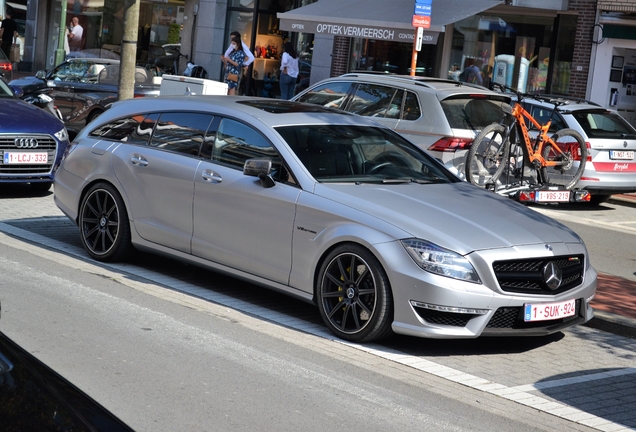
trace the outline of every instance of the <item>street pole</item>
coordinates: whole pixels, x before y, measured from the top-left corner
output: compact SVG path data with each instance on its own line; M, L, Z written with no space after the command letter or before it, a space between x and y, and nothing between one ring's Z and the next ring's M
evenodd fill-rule
M64 44L66 36L66 27L67 4L67 0L61 0L61 5L60 30L58 41L58 47L55 52L55 67L65 61L66 54L64 48Z
M134 97L134 82L137 44L140 0L125 0L125 14L124 35L121 43L120 72L118 96L120 100L131 99Z

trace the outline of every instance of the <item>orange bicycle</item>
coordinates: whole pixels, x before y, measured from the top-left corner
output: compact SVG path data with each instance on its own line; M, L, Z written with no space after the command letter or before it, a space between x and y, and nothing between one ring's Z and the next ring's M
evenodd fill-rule
M549 137L548 133L557 107L570 102L566 100L518 92L506 86L495 84L504 90L508 90L517 94L517 102L511 112L507 113L501 123L494 123L484 128L476 137L468 153L465 168L466 179L477 186L496 191L524 184L535 187L552 186L568 190L574 187L583 173L587 156L587 149L583 137L574 129L561 129ZM548 121L542 126L522 107L522 100L529 97L553 104L554 108ZM539 133L533 139L529 132L528 125L533 125Z

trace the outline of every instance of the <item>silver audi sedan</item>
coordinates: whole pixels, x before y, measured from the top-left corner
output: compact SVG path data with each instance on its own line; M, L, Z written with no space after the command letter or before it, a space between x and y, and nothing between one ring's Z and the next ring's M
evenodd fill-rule
M459 180L429 155L390 129L362 117L314 105L269 99L222 96L141 98L117 103L85 128L71 145L54 180L55 203L79 228L81 240L89 256L100 261L123 260L137 249L166 254L316 303L326 326L339 338L356 342L374 341L395 333L432 338L468 338L509 335L545 335L591 319L597 276L582 240L568 228L517 203Z

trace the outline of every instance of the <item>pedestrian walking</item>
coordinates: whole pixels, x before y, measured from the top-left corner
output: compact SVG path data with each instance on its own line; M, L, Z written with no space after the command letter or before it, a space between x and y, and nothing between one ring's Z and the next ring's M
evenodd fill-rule
M17 26L16 22L12 19L13 9L8 6L5 11L5 19L2 20L0 30L1 43L0 45L2 50L6 56L7 59L10 59L11 55L11 49L14 39L14 37L17 31Z

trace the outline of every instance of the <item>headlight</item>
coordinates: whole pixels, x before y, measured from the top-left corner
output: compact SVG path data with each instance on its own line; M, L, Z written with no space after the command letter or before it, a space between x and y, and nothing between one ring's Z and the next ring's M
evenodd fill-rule
M66 129L64 128L53 135L60 141L68 141L69 136Z
M450 250L442 248L428 241L416 239L401 240L402 244L413 259L421 268L430 273L466 281L480 283L480 280L473 266L462 256Z

